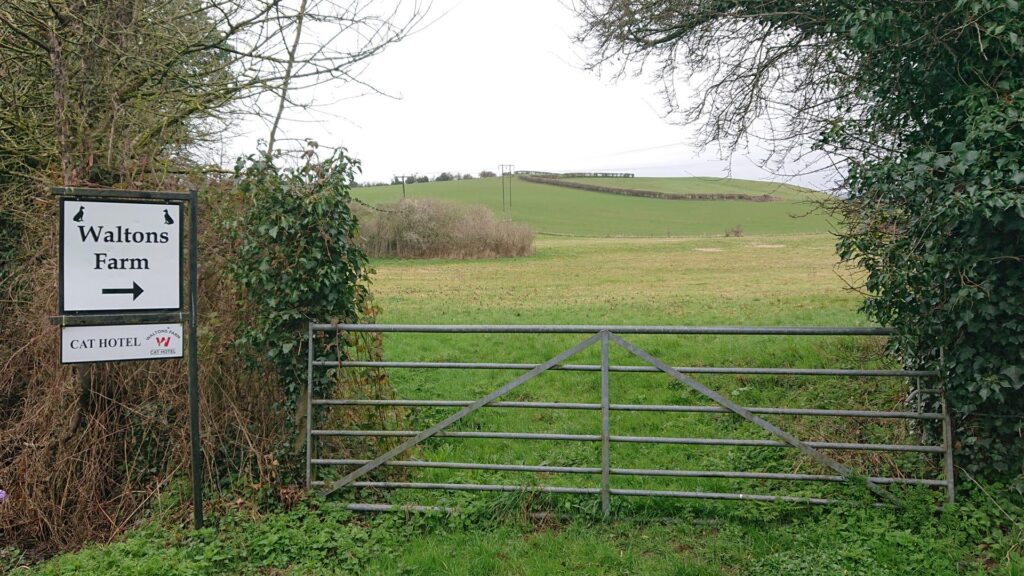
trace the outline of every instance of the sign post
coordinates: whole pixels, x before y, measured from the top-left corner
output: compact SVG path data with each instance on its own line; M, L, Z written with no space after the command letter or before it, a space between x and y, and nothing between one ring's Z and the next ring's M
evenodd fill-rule
M188 366L190 426L194 521L197 530L202 528L203 520L202 489L202 466L199 417L197 330L197 310L198 292L197 288L198 260L197 236L198 232L198 203L197 190L193 188L189 192L189 211L190 215L189 238L189 271L188 275L189 289L189 313Z
M197 245L198 213L197 190L186 193L57 187L52 190L60 199L60 252L59 315L53 319L61 328L61 362L67 364L116 361L175 359L185 356L183 344L187 345L187 357L194 521L197 529L202 528L202 464L199 425L197 333ZM188 323L182 313L182 243L183 209L188 206Z

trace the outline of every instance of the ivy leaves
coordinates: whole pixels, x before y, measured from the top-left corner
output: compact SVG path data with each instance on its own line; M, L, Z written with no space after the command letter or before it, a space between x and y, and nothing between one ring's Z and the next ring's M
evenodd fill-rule
M1019 145L1024 137L1024 89L1009 93L969 91L968 96L943 103L941 116L959 119L954 123L939 123L903 136L904 148L899 154L857 163L849 179L851 192L844 212L856 223L839 241L840 256L858 262L868 273L866 287L871 291L863 309L879 322L897 328L899 335L892 340L893 348L909 366L941 369L948 401L957 418L961 463L969 469L995 475L1021 475L1024 458L1024 395L1020 394L1024 367L1024 152Z
M229 268L231 276L244 293L250 312L247 324L240 327L236 340L256 366L268 362L275 368L290 414L306 384L307 323L311 321L355 322L368 301L368 260L354 241L358 221L349 208L350 192L359 164L341 149L322 161L316 157L316 143L310 142L304 162L296 167L280 168L276 162L281 159L262 155L239 158L234 173L245 210L228 224L229 234L237 246L236 257ZM333 382L327 379L315 383L319 392Z

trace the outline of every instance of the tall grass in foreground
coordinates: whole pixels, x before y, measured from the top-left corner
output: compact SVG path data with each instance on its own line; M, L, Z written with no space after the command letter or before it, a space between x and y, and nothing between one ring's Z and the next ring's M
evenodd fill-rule
M375 210L363 209L359 215L361 222L360 233L366 252L372 257L413 258L451 258L460 259L526 256L533 253L533 233L527 224L499 221L487 207L476 205L466 205L432 199L417 198L384 205Z

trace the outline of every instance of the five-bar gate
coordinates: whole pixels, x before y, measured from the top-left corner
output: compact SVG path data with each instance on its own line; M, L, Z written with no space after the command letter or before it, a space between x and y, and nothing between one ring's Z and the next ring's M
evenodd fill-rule
M885 486L893 484L911 484L943 488L947 502L954 500L951 424L944 402L942 412L914 411L847 410L814 408L742 406L695 380L692 375L707 374L819 376L838 377L907 377L919 383L912 393L941 396L936 371L763 367L672 367L626 339L634 335L694 335L887 336L891 331L881 328L823 327L698 327L670 326L310 324L307 405L307 489L320 489L325 495L346 488L494 491L511 492L528 491L599 496L603 512L607 515L611 496L642 496L796 502L812 504L830 504L832 499L785 495L611 488L610 476L753 479L804 482L862 482L883 502L895 502ZM576 334L585 336L578 343L540 364L465 362L339 360L320 357L315 350L317 332L348 332L450 334ZM477 400L449 399L390 399L314 398L314 371L327 368L381 368L423 370L523 370L522 374ZM612 467L608 446L613 443L635 443L716 446L764 446L795 449L829 470L822 474L735 471L648 469ZM600 462L595 466L557 466L409 460L398 459L406 452L429 438L489 438L600 443ZM763 417L772 415L941 421L942 444L885 444L803 440ZM613 435L608 414L614 411L680 413L730 413L760 428L770 439L699 438ZM484 408L517 408L600 411L600 434L554 434L504 431L451 431L455 423ZM492 484L369 481L364 476L383 466L545 473L600 475L600 487L544 486ZM423 430L314 429L314 412L333 406L458 407L457 411ZM661 372L713 403L709 405L616 404L610 402L609 385L610 373ZM505 401L500 398L544 372L553 370L600 372L600 403ZM944 462L938 478L863 476L823 451L907 452L933 454ZM406 439L370 460L320 457L317 442L322 437L394 437ZM589 347L600 347L600 364L568 364L571 358ZM611 345L628 351L641 364L613 365L608 361ZM319 480L317 470L324 467L347 467L340 480ZM353 510L388 510L388 504L349 503ZM933 383L922 389L921 382Z

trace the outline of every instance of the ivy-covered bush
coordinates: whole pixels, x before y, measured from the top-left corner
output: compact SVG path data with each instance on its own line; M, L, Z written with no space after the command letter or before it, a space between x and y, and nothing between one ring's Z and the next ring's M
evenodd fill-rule
M824 144L850 149L854 137L875 141L877 153L863 156L851 163L847 184L849 196L841 202L847 228L838 245L841 257L859 264L867 273L865 311L880 323L897 329L891 346L908 368L938 369L956 425L957 464L992 477L1007 476L1024 479L1024 145L1024 16L1018 3L989 0L957 0L922 14L890 11L853 11L834 25L858 52L892 55L864 71L866 81L878 89L862 96L874 106L866 122L847 121L822 138ZM932 397L932 408L939 408L937 397Z
M850 177L852 193L848 210L867 216L839 242L841 256L857 260L868 271L864 309L881 323L898 329L891 345L909 368L940 369L948 401L958 423L957 435L962 464L973 470L987 470L998 475L1024 473L1024 179L1023 149L1024 89L1004 94L994 92L971 94L950 106L957 110L935 110L930 113L951 115L965 122L922 134L906 154L856 166Z
M340 149L322 161L316 154L316 144L311 142L300 164L293 167L280 167L283 158L257 155L239 159L236 168L237 185L246 207L228 227L236 245L236 257L231 266L231 276L244 293L249 311L248 319L235 338L255 363L268 362L275 370L278 381L283 389L287 412L294 413L299 399L306 389L307 327L309 322L355 322L369 305L367 257L354 241L358 221L349 209L350 191L359 163ZM335 382L330 374L318 371L314 386L315 394L327 393Z

